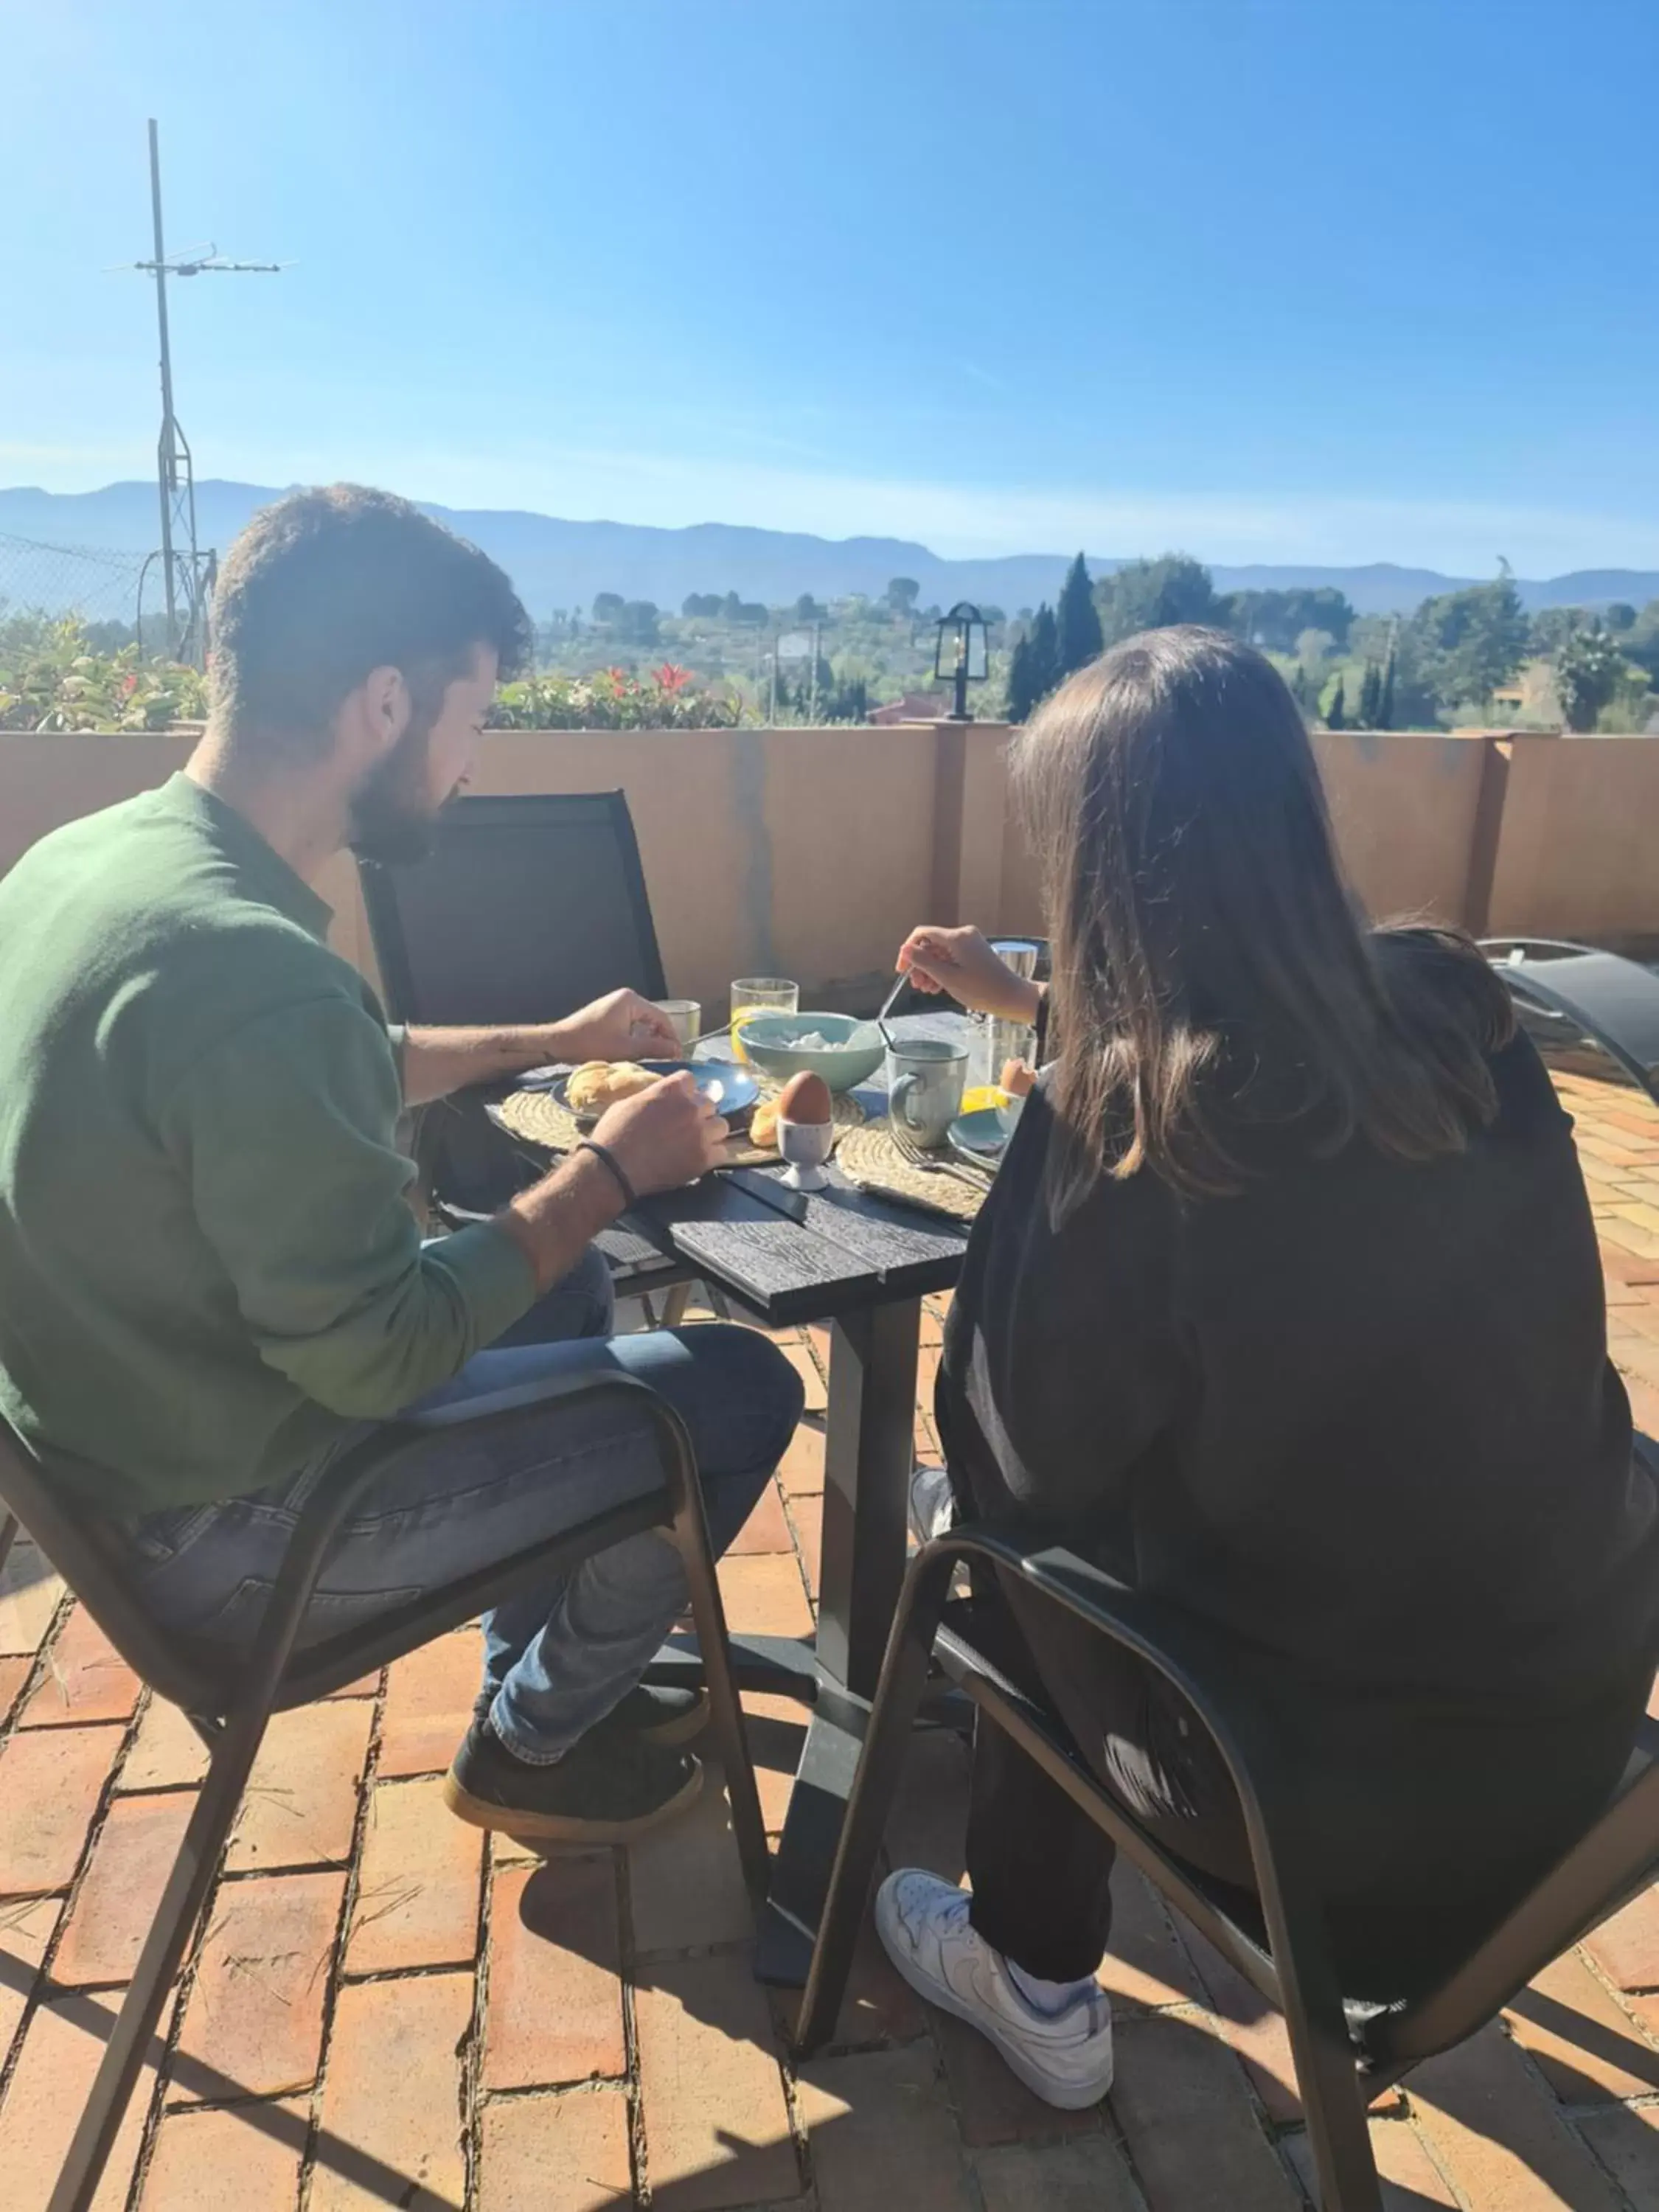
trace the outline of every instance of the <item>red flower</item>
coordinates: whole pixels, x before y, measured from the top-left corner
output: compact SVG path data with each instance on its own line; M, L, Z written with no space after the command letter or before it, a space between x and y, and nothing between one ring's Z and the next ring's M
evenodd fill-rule
M654 672L654 679L659 690L671 696L678 693L692 680L692 672L688 668L671 664L664 664Z

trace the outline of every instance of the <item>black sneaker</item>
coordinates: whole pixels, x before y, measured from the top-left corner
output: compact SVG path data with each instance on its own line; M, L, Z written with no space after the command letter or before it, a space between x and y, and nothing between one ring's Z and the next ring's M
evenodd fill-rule
M473 1723L444 1783L444 1802L456 1816L471 1825L540 1842L599 1844L629 1841L691 1806L700 1792L702 1769L695 1757L649 1741L629 1731L592 1729L556 1764L538 1766L514 1758L485 1721Z
M705 1687L641 1684L630 1690L598 1725L599 1729L635 1735L649 1743L674 1747L690 1741L702 1731L709 1714L709 1696ZM494 1692L485 1690L475 1702L474 1723L487 1721L494 1701Z

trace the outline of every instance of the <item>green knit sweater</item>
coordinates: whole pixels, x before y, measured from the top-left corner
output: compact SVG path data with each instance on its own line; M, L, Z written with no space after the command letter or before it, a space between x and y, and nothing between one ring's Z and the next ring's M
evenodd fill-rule
M402 1099L398 1056L374 993L325 943L329 910L240 816L180 775L164 787L49 835L0 882L0 1409L46 1462L105 1510L127 1515L242 1494L283 1478L355 1420L388 1417L449 1376L526 1310L535 1292L531 1267L511 1239L482 1225L425 1248L406 1198L415 1171L396 1141Z

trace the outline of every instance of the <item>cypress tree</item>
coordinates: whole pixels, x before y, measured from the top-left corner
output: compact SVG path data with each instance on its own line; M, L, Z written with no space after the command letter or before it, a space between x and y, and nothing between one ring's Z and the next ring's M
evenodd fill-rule
M1102 625L1084 555L1079 551L1070 568L1059 597L1056 621L1057 678L1062 679L1099 656L1103 648Z
M1379 668L1375 662L1368 660L1364 673L1358 719L1360 727L1375 728L1381 693L1381 676Z
M1042 702L1060 680L1057 624L1054 612L1046 602L1041 604L1030 635L1031 678L1034 689L1034 703Z
M1383 732L1391 729L1394 719L1396 665L1396 654L1395 644L1391 640L1382 682L1378 705L1373 726Z
M1341 731L1345 726L1345 679L1339 674L1336 689L1326 716L1327 727L1332 731Z
M1030 648L1028 638L1023 634L1015 643L1011 655L1007 683L1007 710L1010 722L1024 723L1038 701L1033 678Z

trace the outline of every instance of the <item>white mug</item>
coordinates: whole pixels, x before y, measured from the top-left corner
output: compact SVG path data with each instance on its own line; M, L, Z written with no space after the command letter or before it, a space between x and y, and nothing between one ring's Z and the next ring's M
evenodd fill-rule
M898 1037L886 1054L890 1113L924 1149L944 1144L951 1125L961 1110L968 1056L966 1047L944 1040L927 1037Z

